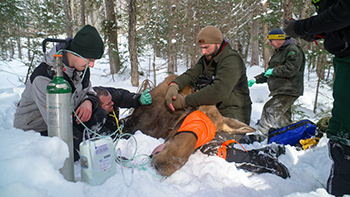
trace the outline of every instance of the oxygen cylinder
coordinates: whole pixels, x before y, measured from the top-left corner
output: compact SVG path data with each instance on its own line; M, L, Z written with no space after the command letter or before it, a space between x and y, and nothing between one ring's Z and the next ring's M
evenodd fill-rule
M47 119L48 129L48 136L52 137L56 136L60 137L63 141L67 143L69 150L69 157L65 161L63 168L60 169L61 174L63 174L64 178L69 181L74 181L74 170L73 137L72 124L70 107L71 89L69 84L63 77L63 70L62 55L54 55L54 67L56 71L56 74L51 82L47 85L46 92Z

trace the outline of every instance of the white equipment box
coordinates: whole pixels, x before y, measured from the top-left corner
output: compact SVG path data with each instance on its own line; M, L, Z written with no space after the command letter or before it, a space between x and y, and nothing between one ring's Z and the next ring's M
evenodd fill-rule
M80 143L81 170L81 175L82 181L87 183L91 185L102 185L105 181L116 173L116 167L115 154L112 137L105 137L103 138L96 138L90 139Z

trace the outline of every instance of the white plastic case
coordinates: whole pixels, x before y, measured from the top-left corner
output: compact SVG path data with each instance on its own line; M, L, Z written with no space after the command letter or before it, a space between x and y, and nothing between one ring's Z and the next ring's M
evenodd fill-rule
M115 151L114 150L113 141L111 137L105 137L103 138L96 138L90 139L80 143L81 171L81 175L82 181L87 183L91 185L102 185L105 181L116 173Z

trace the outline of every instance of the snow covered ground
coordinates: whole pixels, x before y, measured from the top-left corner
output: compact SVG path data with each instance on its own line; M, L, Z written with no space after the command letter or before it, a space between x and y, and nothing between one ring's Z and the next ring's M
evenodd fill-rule
M266 173L262 174L256 174L236 168L235 163L229 163L218 157L205 155L198 151L191 156L185 166L166 179L158 177L150 164L145 165L145 169L135 168L128 168L117 165L116 174L107 180L102 185L92 186L81 181L79 161L75 163L75 182L66 181L59 171L68 155L67 146L59 137L43 137L38 133L31 131L26 132L13 128L13 116L16 108L16 104L20 99L24 86L18 79L24 77L27 71L27 67L17 59L9 62L0 62L0 150L0 197L26 197L31 196L36 197L53 196L57 197L112 196L150 196L154 197L163 196L259 196L286 196L290 197L301 196L330 196L325 189L327 179L330 171L331 161L328 156L327 145L327 138L322 138L316 147L305 151L299 151L294 147L286 146L286 154L279 157L280 161L288 167L291 177L283 179L273 174ZM108 72L109 66L106 59L97 61L92 71L92 85L98 85L120 87L135 92L137 87L131 87L130 78L126 74L115 76L113 81L111 76L103 76ZM263 105L269 98L266 84L259 85L255 84L250 90L253 103L252 118L251 126L256 127L255 123L259 119ZM314 96L316 89L316 77L305 81L305 94L297 101L302 104L301 109L314 121L312 113ZM139 131L134 135L137 142L137 155L142 154L150 154L155 147L162 143L164 139L156 139L143 134ZM136 144L131 137L129 140L120 140L118 146L126 156L136 149ZM332 103L330 90L324 89L319 102ZM263 71L261 67L255 66L246 70L249 79ZM267 144L256 142L250 145L244 145L246 149L259 148ZM166 76L165 72L158 74L156 82L160 83ZM145 72L148 67L148 59L140 63L142 68ZM135 161L135 165L145 161L144 157ZM178 75L184 72L185 68L180 66ZM141 77L140 82L144 81L145 77Z

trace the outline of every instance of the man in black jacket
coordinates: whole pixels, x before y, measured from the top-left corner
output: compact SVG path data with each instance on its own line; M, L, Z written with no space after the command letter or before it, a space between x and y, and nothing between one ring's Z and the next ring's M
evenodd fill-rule
M105 136L110 136L114 138L119 135L119 126L119 108L136 108L142 105L148 105L152 103L152 96L148 93L148 89L141 94L136 93L132 93L127 90L123 89L119 89L111 87L105 87L99 86L97 87L93 87L93 89L96 93L98 104L91 117L87 126L92 131ZM80 144L83 140L85 126L74 121L73 121L74 143L74 148L78 150ZM77 161L80 157L78 152L74 150L74 160ZM85 137L94 136L94 133L85 133Z
M137 108L143 105L150 105L152 102L152 98L147 88L142 94L132 93L127 90L123 89L119 89L111 87L105 87L99 86L97 87L93 87L99 99L99 107L101 112L101 116L106 118L102 128L99 131L100 134L106 135L110 135L119 129L119 108Z
M333 62L335 74L335 79L333 85L333 94L334 100L331 119L329 121L329 125L326 131L329 142L329 154L333 162L332 168L327 183L327 191L332 194L337 196L341 196L345 194L350 194L350 117L350 103L348 100L350 96L350 38L350 0L313 0L313 3L316 7L318 15L305 19L296 21L292 20L284 22L288 25L283 29L286 33L295 38L299 37L310 42L321 37L325 37L324 45L327 51L335 55Z

